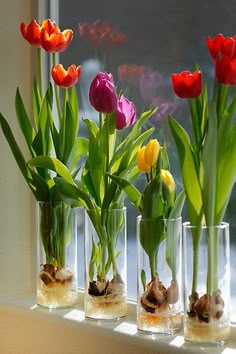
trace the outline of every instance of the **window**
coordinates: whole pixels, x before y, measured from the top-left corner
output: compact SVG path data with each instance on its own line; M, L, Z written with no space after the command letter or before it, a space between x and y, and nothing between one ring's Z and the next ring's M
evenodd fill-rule
M120 88L127 90L126 94L136 104L138 112L140 113L154 104L159 106L159 111L149 122L156 127L156 136L161 143L165 142L169 151L172 172L177 178L179 189L181 184L178 161L174 144L169 131L167 120L168 114L172 114L180 121L187 126L189 117L185 102L181 102L174 97L170 78L172 73L184 70L193 70L195 64L200 65L205 77L210 80L213 76L212 62L206 44L207 35L213 37L218 33L223 33L226 37L235 33L234 0L223 2L219 0L214 1L214 6L208 1L181 0L177 1L169 0L163 1L149 0L147 4L141 0L133 1L122 0L118 1L104 0L102 8L100 3L92 0L73 1L69 4L63 1L59 1L59 21L61 29L72 28L74 32L74 39L67 51L61 54L60 61L66 66L73 63L82 65L82 73L79 86L81 116L91 116L87 95L90 82L99 70L105 70L112 73ZM78 24L94 24L96 20L109 24L116 32L125 35L125 41L119 44L106 43L102 48L98 47L89 39L78 34ZM135 298L136 286L135 260L136 252L135 240L136 230L136 212L132 206L128 205L129 216L128 221L128 290L129 296ZM123 64L136 65L139 70L143 67L148 74L135 82L128 81L128 77L122 77L122 68ZM230 222L231 227L232 257L232 262L234 261L235 247L234 236L236 232L234 218L234 203L236 196L234 191L230 202L225 220ZM232 293L236 296L236 281L232 273Z

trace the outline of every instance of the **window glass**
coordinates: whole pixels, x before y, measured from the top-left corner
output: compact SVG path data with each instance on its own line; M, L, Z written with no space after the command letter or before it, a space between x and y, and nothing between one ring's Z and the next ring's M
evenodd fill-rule
M212 81L214 74L213 62L209 54L206 44L206 39L208 35L212 37L219 33L228 36L235 35L235 0L215 0L214 2L202 0L167 0L163 1L153 0L146 2L138 0L108 0L98 1L92 0L67 2L60 0L59 5L59 20L61 29L72 28L74 32L74 38L68 50L61 54L60 61L66 66L73 64L82 65L82 75L79 83L80 107L80 117L93 117L95 113L91 109L88 102L88 89L91 81L99 70L111 72L119 89L123 90L129 99L133 100L139 113L156 104L159 108L157 114L150 120L150 124L154 125L156 129L156 136L161 143L166 143L170 157L171 169L177 180L178 187L181 188L181 181L179 171L179 166L174 144L170 134L167 122L168 115L172 113L188 130L189 116L185 100L175 99L170 78L172 73L184 70L193 70L195 63L199 65L206 79ZM136 218L137 214L133 206L128 205L128 288L129 296L135 298L136 290ZM232 268L235 257L235 201L236 195L234 191L224 220L230 222L231 228L231 254ZM114 36L112 41L100 40L93 40L92 30L106 31L107 27L113 31ZM232 280L232 294L236 293L234 274L231 274ZM83 267L83 249L81 246L79 267ZM81 122L81 132L87 133ZM142 177L138 183L142 184Z

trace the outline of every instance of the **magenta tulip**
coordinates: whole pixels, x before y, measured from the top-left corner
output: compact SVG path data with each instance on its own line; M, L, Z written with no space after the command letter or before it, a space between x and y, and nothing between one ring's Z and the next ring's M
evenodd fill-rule
M98 112L103 113L110 113L116 110L117 106L117 95L112 74L110 74L99 72L93 80L90 86L89 95L89 99L91 104Z
M119 100L117 104L117 108L116 127L119 131L120 130L133 124L136 120L136 110L135 105L131 102L124 96L122 95Z

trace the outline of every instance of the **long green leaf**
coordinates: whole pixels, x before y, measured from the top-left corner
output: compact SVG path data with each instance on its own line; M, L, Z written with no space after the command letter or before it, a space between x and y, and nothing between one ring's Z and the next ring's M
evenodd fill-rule
M190 221L192 225L198 225L201 223L202 215L202 200L201 189L199 181L199 177L197 173L192 153L189 137L185 130L171 117L169 119L169 123L176 145L179 157L182 178L186 195L186 200L188 213Z
M68 103L66 106L66 110L65 123L64 142L63 147L64 145L63 160L64 164L67 164L67 162L74 144L75 139L77 134L77 131L75 131L75 126L74 121L73 114L69 105Z
M203 200L204 212L206 224L207 226L215 225L215 210L216 188L216 165L217 143L217 121L216 110L215 105L211 104L209 111L208 122L208 128L207 132L205 136L205 141L203 147L202 156L203 190L204 192L202 196ZM211 157L209 160L209 156Z
M1 113L0 114L0 124L4 135L10 147L14 157L17 163L19 168L27 182L28 184L28 174L26 161L22 153L20 148L15 139L11 129L8 123Z
M78 202L87 209L94 209L94 205L87 194L87 193L82 190L82 189L75 185L73 185L67 182L62 178L58 177L55 177L55 182L61 194L69 204L73 205L71 206L77 205Z
M16 112L19 124L19 125L24 136L29 149L31 152L31 147L35 134L34 130L30 121L27 113L22 99L18 88L17 88L15 100L15 104Z
M75 185L70 173L66 166L60 161L56 158L55 157L43 156L38 156L28 161L29 166L39 167L52 170L52 171L56 172L59 176L63 177L66 182Z
M68 160L67 165L70 170L74 170L74 169L82 156L87 155L88 151L89 143L88 139L83 137L77 137L74 142L74 144L72 149Z
M140 213L142 210L142 196L141 194L136 187L126 180L117 176L108 174L110 175L108 176L113 180L124 190L127 195L129 199L134 205Z

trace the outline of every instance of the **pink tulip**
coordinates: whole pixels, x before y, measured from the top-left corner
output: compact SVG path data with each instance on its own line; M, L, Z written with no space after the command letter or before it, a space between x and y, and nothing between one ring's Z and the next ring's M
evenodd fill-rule
M122 95L119 100L117 104L117 110L116 127L119 131L120 130L133 124L136 120L136 109L133 103L129 101L126 97Z

